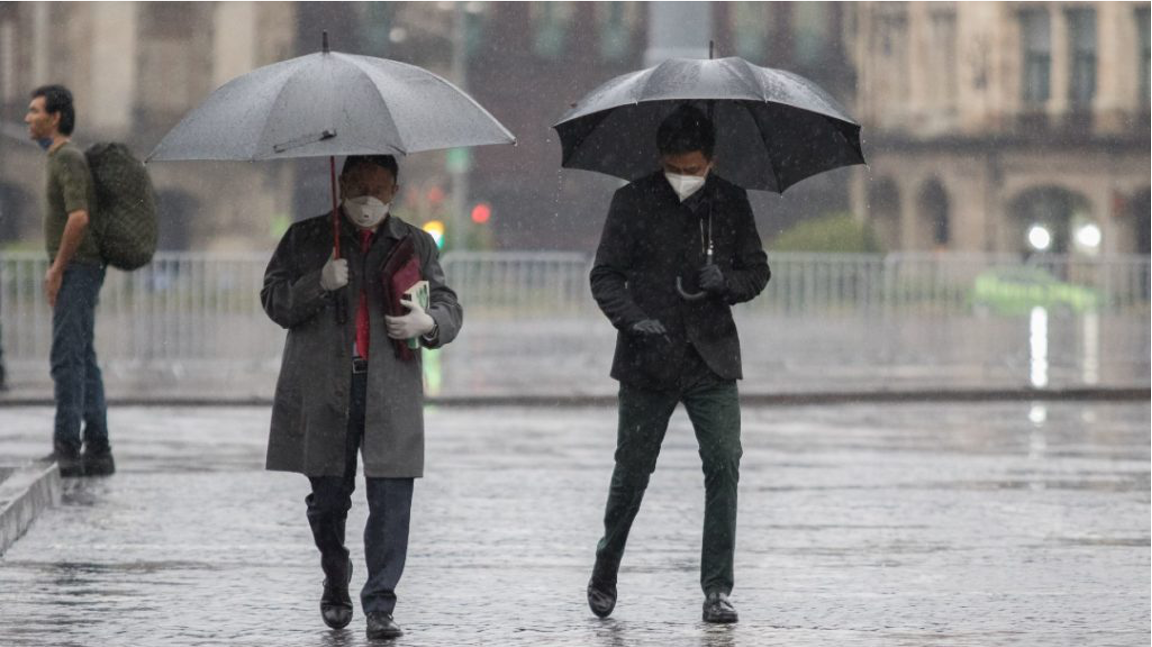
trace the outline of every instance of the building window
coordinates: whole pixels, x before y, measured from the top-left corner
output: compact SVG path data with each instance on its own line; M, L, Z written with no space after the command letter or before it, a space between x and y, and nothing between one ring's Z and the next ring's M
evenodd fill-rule
M878 86L875 90L878 96L883 97L886 102L898 104L907 100L909 96L909 76L907 30L907 18L902 3L879 3L882 8L876 15L873 28L875 30L873 38L879 52L879 59L877 67Z
M933 46L926 52L926 56L932 61L931 72L928 79L932 100L937 106L951 107L956 105L958 80L957 61L956 15L952 11L934 13L931 15L930 26Z
M601 59L606 62L617 62L627 59L632 50L632 44L633 26L636 20L636 10L635 3L615 2L604 2L595 4L599 36L599 48Z
M1095 94L1096 80L1096 21L1095 10L1090 8L1079 8L1067 11L1069 46L1071 61L1069 93L1069 102L1075 108L1089 108Z
M765 50L767 35L770 29L769 14L766 3L741 1L732 3L730 14L731 26L737 55L757 64L766 63Z
M558 59L564 54L567 43L569 28L573 15L572 2L534 2L531 6L531 11L533 30L533 44L535 53L542 58L553 59Z
M822 2L798 2L793 5L793 16L792 25L794 36L794 60L801 66L811 68L823 63L829 42L829 32L832 25L832 5Z
M1146 6L1136 10L1137 22L1139 37L1139 54L1140 58L1138 67L1140 74L1138 85L1140 94L1140 104L1145 107L1149 107L1150 99L1150 53L1150 9Z
M1028 10L1020 14L1020 24L1023 46L1023 71L1022 98L1027 105L1044 104L1050 97L1051 37L1050 19L1047 11Z

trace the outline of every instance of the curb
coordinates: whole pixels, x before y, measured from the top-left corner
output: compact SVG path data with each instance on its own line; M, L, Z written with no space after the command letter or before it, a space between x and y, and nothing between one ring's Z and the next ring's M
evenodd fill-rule
M59 503L62 487L58 468L55 462L36 461L22 465L0 483L0 556L23 535L40 512Z
M1049 389L1039 389L1027 387L976 389L928 389L833 391L778 393L740 393L741 404L749 406L780 406L858 404L889 404L931 402L977 402L1072 401L1117 402L1152 400L1152 389L1148 386L1117 386ZM427 397L424 405L431 407L563 407L572 408L617 406L616 394L586 395L523 395L496 394L492 395ZM180 398L168 397L138 398L110 398L108 406L131 407L206 407L221 406L244 407L271 407L272 397L230 398L196 397ZM52 398L0 398L0 407L55 406Z

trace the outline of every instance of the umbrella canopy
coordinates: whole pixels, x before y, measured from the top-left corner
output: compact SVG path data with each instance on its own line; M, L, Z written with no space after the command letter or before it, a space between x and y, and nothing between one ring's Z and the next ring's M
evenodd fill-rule
M515 137L472 98L446 80L419 67L384 59L334 52L329 49L327 32L323 32L322 52L261 67L218 88L163 138L145 161L206 160L262 160L329 156L334 257L340 258L339 216L335 156L384 154L403 155L422 151L488 144L515 144ZM343 323L344 307L336 307L336 320Z
M662 120L681 104L690 103L711 114L716 130L715 164L718 173L744 188L781 192L805 178L843 166L865 163L860 144L860 127L830 95L810 80L789 72L756 66L738 57L715 59L670 59L654 67L616 77L585 96L554 126L562 141L564 167L601 172L631 181L655 171L659 166L655 135Z
M516 143L513 135L489 113L464 92L442 78L419 67L384 59L326 51L265 66L235 79L215 91L163 138L146 160L262 160L322 156L384 154L404 155L422 151L475 145Z

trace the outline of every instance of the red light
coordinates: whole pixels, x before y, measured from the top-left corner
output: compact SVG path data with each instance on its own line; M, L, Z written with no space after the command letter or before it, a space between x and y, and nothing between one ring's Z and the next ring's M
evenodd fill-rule
M491 207L485 203L479 203L472 209L471 218L474 223L481 224L488 222L491 216Z

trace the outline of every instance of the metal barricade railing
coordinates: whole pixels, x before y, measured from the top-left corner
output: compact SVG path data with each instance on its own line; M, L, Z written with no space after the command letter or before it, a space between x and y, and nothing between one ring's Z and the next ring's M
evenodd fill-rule
M1149 307L1149 257L1125 256L1092 259L1064 256L1035 256L1025 261L1010 255L943 253L911 253L880 255L769 253L773 276L763 295L742 307L747 315L869 317L880 314L939 315L985 314L1010 316L1013 299L1043 299L1081 311L1147 316ZM258 300L267 253L163 253L148 266L130 274L109 269L101 297L96 331L102 355L124 361L221 360L274 364L281 352L284 332L267 319ZM453 252L442 257L445 274L466 308L466 320L515 318L600 317L587 287L591 256L582 253L542 252ZM0 340L8 359L46 358L51 342L51 314L41 289L46 263L42 252L0 252ZM980 293L976 285L993 285L992 292Z

